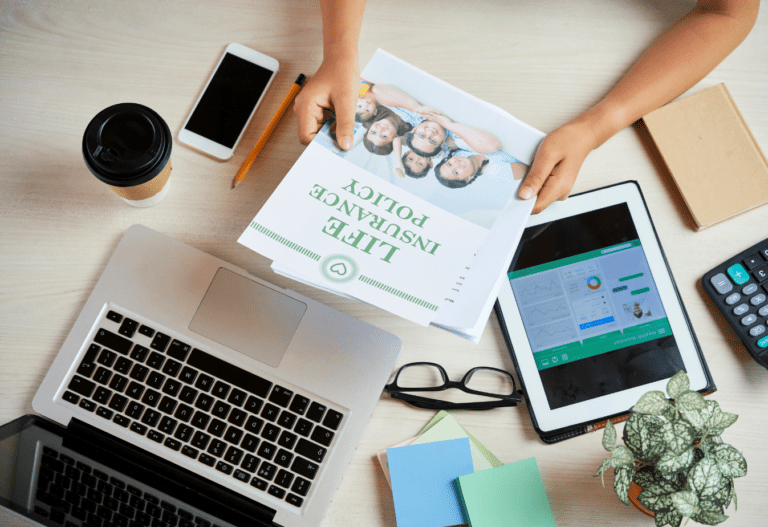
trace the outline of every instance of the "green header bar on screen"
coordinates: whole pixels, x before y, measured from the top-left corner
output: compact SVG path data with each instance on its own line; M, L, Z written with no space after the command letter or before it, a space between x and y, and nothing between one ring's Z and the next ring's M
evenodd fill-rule
M525 269L513 272L508 274L508 279L513 279L542 272L578 262L592 259L635 247L641 246L640 240L636 239L597 250L587 252L582 254L561 259ZM638 276L625 277L625 279L634 278Z

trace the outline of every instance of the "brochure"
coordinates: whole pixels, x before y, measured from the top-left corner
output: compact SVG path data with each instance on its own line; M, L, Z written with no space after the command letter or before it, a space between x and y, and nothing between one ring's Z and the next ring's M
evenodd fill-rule
M544 134L496 108L378 49L362 73L354 146L346 152L336 144L334 120L327 122L241 236L238 242L273 260L273 270L299 281L377 306L423 325L435 325L477 342L483 330L534 203L517 198L517 191Z

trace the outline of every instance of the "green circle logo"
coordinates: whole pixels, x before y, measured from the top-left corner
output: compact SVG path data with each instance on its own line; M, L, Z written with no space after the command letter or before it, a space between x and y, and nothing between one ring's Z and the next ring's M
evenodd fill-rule
M358 275L359 269L357 262L349 256L342 254L334 254L323 259L320 263L321 274L328 280L335 283L346 283L355 279Z

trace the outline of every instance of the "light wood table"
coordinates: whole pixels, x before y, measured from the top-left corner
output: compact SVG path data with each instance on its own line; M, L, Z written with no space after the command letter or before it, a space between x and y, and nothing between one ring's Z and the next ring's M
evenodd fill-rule
M299 72L313 74L322 57L319 7L316 2L249 1L3 0L0 9L0 423L31 412L32 397L125 229L138 222L235 264L270 282L292 289L399 336L404 344L399 364L420 360L442 363L454 379L478 364L513 369L494 314L478 346L436 329L420 327L381 310L296 283L270 272L270 262L235 241L301 153L293 113L287 114L241 186L230 192L230 181ZM370 0L359 46L362 67L378 46L548 133L600 99L659 32L690 9L694 2L590 0L586 2L539 1L421 2ZM706 301L698 281L708 269L768 235L768 206L758 209L701 232L691 230L668 181L654 163L636 129L623 130L587 158L573 192L631 179L639 180L681 294L718 387L716 398L725 410L740 414L740 419L726 434L726 440L745 452L750 474L737 481L739 511L726 525L764 525L768 516L767 371L755 364ZM81 138L88 121L101 109L119 102L139 102L159 111L176 134L223 49L230 41L249 45L280 60L282 68L233 160L223 164L174 143L172 189L161 204L147 209L130 208L88 172L81 156ZM535 455L558 526L652 525L652 521L621 503L593 477L605 454L595 433L550 446L537 439L525 407L456 413L457 419L505 463ZM385 397L381 399L324 521L324 526L395 526L394 502L373 454L414 435L434 414ZM760 145L768 152L768 12L764 9L746 42L691 92L725 81Z

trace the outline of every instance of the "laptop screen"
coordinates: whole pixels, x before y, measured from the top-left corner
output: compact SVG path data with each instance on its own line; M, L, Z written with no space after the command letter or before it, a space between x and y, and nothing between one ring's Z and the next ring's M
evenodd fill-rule
M220 509L223 514L216 514L216 509L209 506L203 510L180 498L178 492L169 493L170 489L155 476L143 477L134 470L121 470L118 462L106 464L91 446L79 448L83 443L70 437L66 429L36 416L28 415L0 427L0 506L5 509L0 517L15 516L14 524L20 523L18 515L26 518L30 525L62 526L67 525L156 525L160 523L185 527L227 527L243 523L225 521L232 511L227 508ZM157 485L147 483L157 480ZM250 524L257 525L251 517Z

